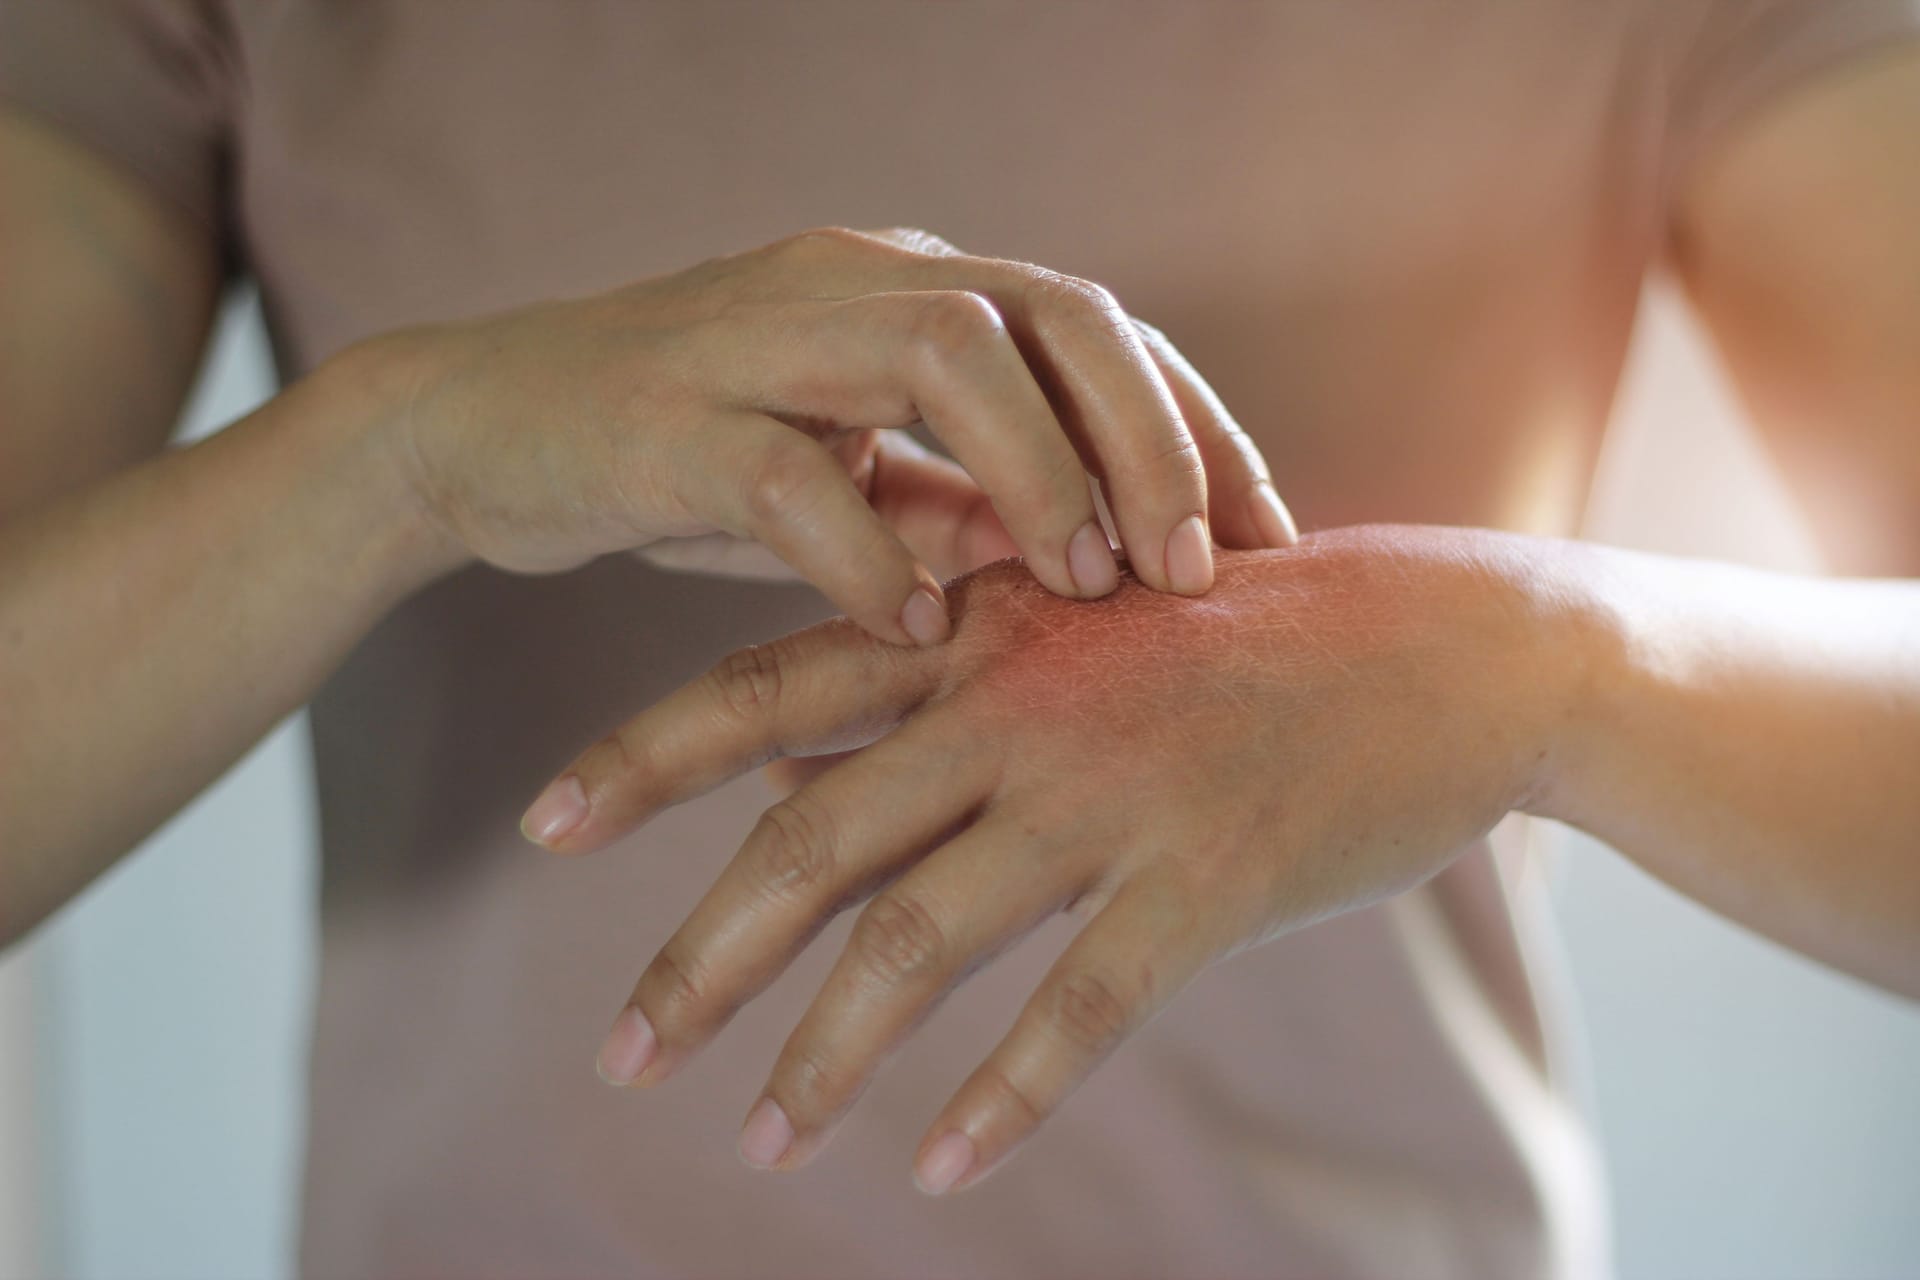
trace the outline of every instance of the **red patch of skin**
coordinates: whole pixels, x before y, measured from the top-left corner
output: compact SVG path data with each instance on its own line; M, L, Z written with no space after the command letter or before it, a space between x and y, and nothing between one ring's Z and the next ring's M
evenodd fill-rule
M854 815L900 809L905 786L918 819L972 828L971 859L936 844L930 852L857 845L848 875L886 871L926 911L965 912L968 924L944 923L945 936L1000 940L1057 910L1075 909L1089 920L1076 964L1130 1011L1160 1006L1206 965L1302 925L1379 900L1430 876L1526 797L1574 686L1563 676L1561 597L1541 586L1539 548L1523 538L1458 530L1361 529L1316 535L1287 550L1219 554L1214 589L1199 599L1155 593L1130 580L1101 601L1072 601L1047 593L1016 560L988 566L950 585L956 630L947 644L913 651L883 644L841 620L775 642L784 690L842 707L848 720L807 716L837 746L881 736L869 750L895 753L871 773L850 772L809 801L818 830L854 830ZM840 1035L865 1047L833 1081L805 1076L806 1043L777 1062L769 1086L798 1134L785 1167L796 1167L820 1151L889 1037L911 1026L911 1010L887 999L890 984L853 977L824 993L810 1034ZM1098 1016L1061 1038L1063 984L1035 995L1036 1018L1056 1020L1054 1035L1018 1022L994 1071L1022 1074L1025 1097L1058 1100L1110 1045L1098 1036L1143 1015ZM965 1085L927 1132L964 1127L984 1169L1000 1162L1035 1130L1034 1103L1009 1108L990 1071ZM993 954L946 957L961 975ZM849 944L847 965L886 965ZM844 909L845 884L817 907Z
M1164 734L1185 718L1183 711L1218 717L1222 703L1264 698L1278 676L1304 661L1334 652L1351 661L1394 645L1408 622L1406 602L1396 593L1379 590L1340 556L1311 544L1289 551L1217 551L1215 587L1203 597L1186 598L1150 590L1124 570L1118 590L1095 601L1069 601L1049 593L1014 563L986 567L951 584L956 666L969 672L971 691L1002 705L1007 712L1046 721L1098 714L1107 735L1122 740ZM1189 696L1169 698L1185 682Z
M1071 601L1048 592L1015 560L988 565L949 584L956 630L948 644L903 657L926 667L920 695L901 714L939 728L945 751L994 753L1000 781L985 810L1017 814L1027 827L1078 827L1087 842L1138 847L1142 861L1185 843L1184 860L1213 880L1227 873L1290 926L1412 884L1504 813L1529 782L1544 714L1527 709L1522 692L1541 686L1524 559L1506 537L1461 531L1372 528L1321 534L1285 551L1217 552L1215 587L1198 599L1154 592L1127 575L1114 593L1096 601ZM1343 853L1363 846L1382 855L1349 868ZM1468 799L1449 816L1449 789ZM930 777L926 801L937 804L941 786Z
M1313 716L1332 673L1369 671L1374 684L1410 664L1442 665L1443 621L1469 624L1505 568L1480 557L1502 558L1471 534L1374 528L1323 534L1282 551L1215 551L1216 585L1200 598L1151 591L1122 566L1120 587L1104 598L1077 602L1050 593L1015 559L988 564L947 584L955 630L949 643L919 656L939 670L929 703L962 703L981 731L1009 749L1009 759L1036 768L1065 753L1068 768L1100 767L1110 781L1142 758L1173 766L1164 748L1190 742L1203 754L1223 737L1258 756L1263 773L1312 745L1312 735L1298 732L1267 744L1269 723L1284 717L1297 726ZM837 756L778 762L768 770L776 786L798 787ZM1430 697L1416 683L1406 696L1410 713Z

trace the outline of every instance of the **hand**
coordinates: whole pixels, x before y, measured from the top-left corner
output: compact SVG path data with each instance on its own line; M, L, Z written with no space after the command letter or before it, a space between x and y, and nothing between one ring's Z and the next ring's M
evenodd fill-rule
M1551 542L1467 531L1373 527L1317 535L1284 552L1222 554L1216 588L1200 601L1155 594L1129 579L1104 601L1076 603L1048 595L1014 564L996 564L953 584L955 636L941 649L894 649L835 621L735 655L582 754L555 786L580 789L587 816L548 844L567 853L595 850L661 811L773 756L866 747L768 811L730 864L641 976L600 1057L613 1082L654 1084L681 1068L742 1006L770 984L833 914L868 897L841 957L785 1046L742 1136L742 1154L757 1165L795 1169L819 1153L886 1056L957 983L1063 908L1088 920L1013 1025L939 1115L921 1143L916 1177L931 1191L975 1183L1045 1122L1090 1071L1207 965L1289 930L1383 898L1430 876L1540 786L1582 669L1565 594L1551 590Z
M1104 481L1120 539L1141 579L1158 589L1197 595L1211 585L1213 537L1231 546L1285 545L1294 536L1259 455L1213 395L1165 340L1131 320L1103 289L1031 265L966 256L926 233L821 230L605 294L394 336L375 344L394 355L404 402L393 432L425 506L459 551L515 571L563 570L601 553L714 535L763 543L875 636L901 643L942 641L950 630L942 588L924 561L1018 550L1048 589L1091 598L1112 590L1118 574L1086 480L1089 469ZM880 445L872 433L924 421L965 470L899 443Z

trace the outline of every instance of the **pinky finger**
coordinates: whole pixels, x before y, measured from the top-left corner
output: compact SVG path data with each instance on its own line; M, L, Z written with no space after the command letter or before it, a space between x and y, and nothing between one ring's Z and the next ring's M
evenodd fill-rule
M1116 1048L1141 1028L1212 958L1193 945L1197 932L1181 898L1137 879L1121 889L1056 961L1003 1040L962 1085L924 1137L915 1159L914 1178L921 1191L935 1195L972 1186L1005 1162Z
M1222 546L1244 549L1288 547L1299 539L1293 518L1273 488L1266 459L1212 388L1163 332L1136 318L1132 321L1167 384L1201 454L1208 478L1210 529Z

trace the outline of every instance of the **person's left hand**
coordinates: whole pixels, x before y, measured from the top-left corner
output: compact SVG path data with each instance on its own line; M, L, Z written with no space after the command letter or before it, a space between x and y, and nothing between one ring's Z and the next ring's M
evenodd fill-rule
M1219 554L1215 588L1203 599L1157 594L1128 579L1107 598L1080 603L1049 594L1015 561L996 563L953 584L955 632L946 646L891 647L838 620L736 654L585 752L554 785L582 788L588 816L547 844L562 853L596 850L661 810L774 757L866 747L768 810L725 871L645 970L600 1055L610 1082L654 1084L681 1068L839 912L870 896L823 988L790 1037L742 1134L741 1154L756 1166L797 1169L822 1149L885 1057L956 984L1062 908L1088 919L1001 1042L949 1101L920 1145L915 1178L930 1192L974 1184L1043 1123L1091 1070L1207 965L1299 926L1379 899L1424 880L1540 784L1582 665L1568 625L1568 593L1543 588L1551 543L1496 534L1383 527L1317 535L1286 551Z

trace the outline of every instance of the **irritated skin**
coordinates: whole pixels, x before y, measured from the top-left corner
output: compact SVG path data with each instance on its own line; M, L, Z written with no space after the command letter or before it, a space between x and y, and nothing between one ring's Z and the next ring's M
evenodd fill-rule
M1887 985L1920 992L1920 871L1912 857L1920 766L1920 600L1911 584L1791 580L1517 535L1381 525L1320 533L1285 551L1219 553L1216 587L1198 600L1156 594L1130 581L1099 602L1051 596L1011 560L952 583L953 639L933 650L890 647L838 621L735 655L584 754L530 814L530 831L566 853L596 849L669 805L775 757L858 749L774 807L640 979L600 1055L611 1082L653 1084L679 1069L839 911L867 899L829 978L786 1044L741 1136L750 1163L791 1170L819 1154L882 1060L948 990L1053 914L1070 909L1088 921L998 1044L934 1120L919 1150L917 1177L934 1192L973 1184L1008 1157L1103 1059L1208 965L1282 933L1418 884L1515 808L1579 821L1712 906Z
M1165 336L1129 318L1105 290L1034 264L970 257L928 233L821 228L597 294L362 338L208 441L164 450L220 294L219 249L207 230L59 129L0 108L0 573L0 947L21 936L179 808L316 689L386 611L440 577L477 561L517 572L559 571L615 551L723 571L774 566L812 583L871 633L902 644L943 641L948 618L938 579L1014 550L1049 588L1082 598L1106 594L1118 579L1082 463L1106 472L1110 514L1144 582L1191 596L1211 585L1211 545L1283 546L1294 534L1258 450ZM949 446L953 460L922 450L899 430L920 423Z
M641 979L601 1055L610 1078L651 1083L683 1065L831 912L866 900L851 945L780 1058L741 1143L754 1162L792 1169L818 1153L890 1042L951 984L1063 905L1088 923L1008 1035L935 1119L918 1154L923 1186L968 1186L1007 1158L1096 1064L1209 962L1417 882L1513 806L1582 825L1700 901L1828 962L1912 995L1920 986L1920 587L1911 581L1811 581L1494 534L1382 527L1317 535L1287 552L1221 556L1211 593L1204 535L1243 548L1291 541L1256 454L1185 363L1084 284L922 243L818 232L605 296L374 342L344 354L213 440L157 458L219 294L214 247L89 153L0 112L0 444L0 944L19 936L193 794L314 688L384 611L457 562L550 569L657 536L760 537L869 626L827 625L733 657L584 756L528 816L531 832L566 852L597 848L666 806L778 755L863 748L777 805ZM1765 435L1782 449L1843 570L1919 576L1920 272L1920 57L1908 51L1809 88L1745 126L1675 185L1676 263ZM1061 428L1093 434L1114 480L1121 539L1148 580L1188 598L1105 589L1105 549L1078 543L1091 510ZM953 584L951 639L913 651L903 605L928 566L1011 543L1029 554ZM906 420L930 399L979 481L875 445L863 460L812 452ZM971 293L1005 297L1008 324L1059 357L1034 370ZM791 491L796 435L841 522ZM1100 590L1082 586L1074 548L1092 552ZM1005 529L981 494L1005 496Z
M910 651L873 642L846 623L831 623L732 659L583 758L575 768L593 809L557 847L594 848L667 804L769 757L869 745L768 812L734 861L643 977L602 1058L610 1079L631 1079L657 1042L647 1084L672 1072L777 975L838 905L885 885L862 912L847 949L779 1060L744 1148L754 1161L795 1168L818 1152L892 1046L962 976L1063 908L1090 920L1009 1033L930 1130L928 1149L950 1129L966 1136L946 1171L923 1171L923 1184L974 1180L1022 1141L1101 1059L1209 963L1303 923L1377 899L1426 878L1529 793L1558 710L1549 698L1530 715L1486 715L1511 688L1546 687L1555 617L1513 586L1515 556L1501 538L1371 530L1312 540L1292 552L1220 554L1215 588L1201 600L1171 599L1131 581L1100 602L1072 603L1046 592L1017 561L996 563L954 584L955 635L939 649ZM845 1064L831 1078L804 1064Z

